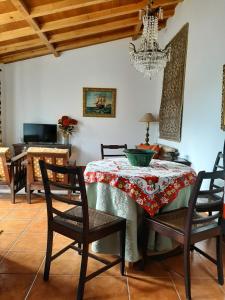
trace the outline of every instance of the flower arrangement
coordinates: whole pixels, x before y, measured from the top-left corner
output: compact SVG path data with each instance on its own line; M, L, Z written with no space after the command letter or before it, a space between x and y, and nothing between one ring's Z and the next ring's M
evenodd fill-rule
M78 123L78 121L67 116L62 116L58 121L59 128L62 132L63 135L72 135L72 131L73 132L75 128L75 125L79 124Z

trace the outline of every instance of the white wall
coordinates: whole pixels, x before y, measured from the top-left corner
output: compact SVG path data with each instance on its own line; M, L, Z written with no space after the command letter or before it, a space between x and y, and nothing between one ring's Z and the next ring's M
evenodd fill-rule
M5 144L9 145L22 140L22 126L24 122L39 123L57 123L58 118L63 115L68 115L79 120L78 130L73 136L71 142L76 148L78 163L85 164L90 161L100 158L100 143L106 144L110 143L115 144L126 143L131 147L145 140L145 124L137 122L139 118L146 112L156 112L156 104L155 89L151 88L154 84L140 74L130 65L128 51L128 39L118 41L75 50L63 53L59 59L52 56L46 56L10 64L4 67L4 80L5 120L7 125L5 132ZM116 118L90 118L82 116L82 87L108 87L117 89ZM151 142L154 142L154 132L151 132Z
M161 99L162 76L158 75L150 81L145 78L130 65L128 53L128 39L118 41L70 51L65 53L59 58L47 56L15 63L4 66L4 83L5 119L6 123L5 138L5 143L9 145L22 140L22 126L24 122L56 123L58 118L65 114L78 119L79 123L79 131L75 133L72 139L72 144L77 148L78 162L82 164L100 157L100 143L128 143L129 147L144 141L145 125L137 121L146 112L158 113ZM177 6L176 15L168 21L167 28L159 34L163 44L167 44L186 22L189 22L189 33L184 100L182 135L181 143L170 142L166 140L158 140L162 143L178 147L182 156L188 156L196 170L205 169L211 170L217 152L223 148L225 134L220 128L221 101L222 87L222 67L225 62L225 40L224 36L225 20L225 0L213 0L185 0ZM97 118L82 118L82 90L83 86L96 87L108 87L117 88L117 107L115 119ZM153 132L151 142L156 139Z
M166 45L185 23L189 22L189 34L187 58L186 75L184 95L183 122L182 131L182 139L180 143L169 142L164 140L159 140L160 142L172 145L178 148L183 156L188 156L197 170L204 169L211 169L218 151L222 150L225 134L220 128L221 105L222 95L222 68L225 63L225 40L224 36L225 22L225 0L186 0L177 6L175 16L168 21L166 29L162 31L160 36ZM157 100L159 110L161 92Z

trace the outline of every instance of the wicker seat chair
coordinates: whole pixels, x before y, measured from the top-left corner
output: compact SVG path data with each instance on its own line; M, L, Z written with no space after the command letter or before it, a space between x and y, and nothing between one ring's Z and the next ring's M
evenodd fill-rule
M26 186L27 192L27 202L31 204L31 195L34 190L40 191L44 189L42 180L41 171L39 165L39 160L43 160L47 162L47 163L65 166L69 164L69 150L67 149L48 148L34 147L30 147L27 151L27 182ZM49 175L52 180L56 182L60 182L65 184L68 183L68 177L61 174L55 174L50 171Z
M15 201L15 194L19 191L25 187L26 181L26 167L24 163L23 163L26 158L26 153L22 153L16 156L12 157L11 158L10 149L7 147L0 147L0 184L1 188L5 188L6 187L10 189L11 195L11 201L14 205Z
M221 224L223 211L223 203L224 193L220 194L223 188L224 190L224 186L219 188L206 190L201 190L202 182L205 180L213 180L222 179L224 183L224 171L205 172L201 171L198 175L195 185L190 196L188 208L182 208L172 211L160 214L152 218L149 216L144 217L143 236L143 267L145 267L147 256L148 232L149 228L167 237L174 239L184 247L184 273L186 297L189 300L191 299L190 274L190 250L195 250L217 265L218 283L223 286L224 281L223 274L222 251L222 228ZM214 237L216 238L216 260L195 246L195 243ZM198 197L205 194L214 196L218 195L218 199L210 203L205 203L202 207L201 214L196 211L196 204ZM213 212L210 216L206 212Z
M126 219L111 215L104 212L89 208L88 209L88 204L82 167L69 167L56 166L48 164L43 161L40 161L40 165L44 184L47 207L48 223L48 235L46 257L44 273L44 279L46 282L49 278L50 265L53 260L70 248L77 251L81 256L80 276L77 291L77 300L82 300L83 298L85 283L89 280L107 270L115 265L120 263L120 270L122 275L124 275L125 259L125 243ZM112 261L108 261L108 260L88 252L89 244L105 237L113 233L120 233L120 257L119 257ZM52 248L54 231L73 240L74 241L52 256ZM66 184L53 182L49 176L49 172L51 172L74 178L75 179L69 182L76 182L76 185L72 184ZM88 256L99 261L106 265L88 275L86 273L88 261ZM65 196L60 196L52 192L52 188L56 187L64 189L66 188L71 191L80 191L80 197L73 195L68 198ZM72 208L65 211L60 211L54 207L55 203L53 200L57 200L68 204L72 206Z

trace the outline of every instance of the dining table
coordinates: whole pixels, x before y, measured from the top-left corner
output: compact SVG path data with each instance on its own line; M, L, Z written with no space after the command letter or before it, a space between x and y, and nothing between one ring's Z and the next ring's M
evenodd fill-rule
M89 207L97 209L126 219L126 242L125 257L126 261L133 263L141 259L142 223L144 213L154 216L159 213L187 206L193 185L196 179L196 173L191 167L181 164L169 161L152 159L148 167L131 166L127 158L120 157L94 161L87 164L84 175L86 186ZM114 234L98 241L92 244L92 250L96 252L114 254L119 254L119 235ZM155 233L150 231L148 248L150 253L163 253L169 251L175 247L174 241L159 235L155 240Z

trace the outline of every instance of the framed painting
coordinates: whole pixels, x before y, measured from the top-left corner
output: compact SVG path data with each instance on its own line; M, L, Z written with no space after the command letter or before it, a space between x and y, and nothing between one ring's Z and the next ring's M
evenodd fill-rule
M106 117L113 118L115 117L116 107L116 89L112 88L94 88L84 87L83 90L83 116L86 117Z

